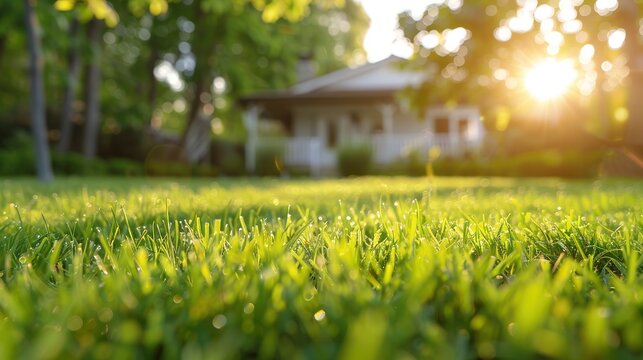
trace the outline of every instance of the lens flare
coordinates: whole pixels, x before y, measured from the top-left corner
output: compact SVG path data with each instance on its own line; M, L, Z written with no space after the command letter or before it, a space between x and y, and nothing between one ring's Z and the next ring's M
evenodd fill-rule
M578 76L578 72L574 67L573 60L559 60L552 58L548 58L537 64L526 73L524 80L526 90L538 100L545 101L556 99L564 95L574 83Z

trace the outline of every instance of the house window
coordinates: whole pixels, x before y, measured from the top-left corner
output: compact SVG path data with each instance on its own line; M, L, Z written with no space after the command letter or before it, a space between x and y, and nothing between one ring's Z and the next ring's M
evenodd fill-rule
M327 144L329 148L334 148L337 144L337 137L338 133L337 124L333 122L329 122L328 124L327 135Z
M462 119L458 120L458 131L460 135L464 137L468 133L469 123L468 119Z
M292 116L289 115L283 119L283 127L285 132L288 136L292 136L294 133L294 122Z
M373 123L372 124L371 129L371 133L374 134L379 134L383 133L383 124L381 121L377 121Z
M353 128L359 128L360 124L360 117L358 113L353 112L353 113L350 114L350 118L351 124Z
M437 134L445 134L449 133L449 118L447 117L438 117L434 118L434 133Z

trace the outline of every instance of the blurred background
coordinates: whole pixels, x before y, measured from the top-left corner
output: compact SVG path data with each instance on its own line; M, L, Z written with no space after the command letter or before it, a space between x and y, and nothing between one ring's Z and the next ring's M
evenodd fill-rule
M268 0L60 0L52 1L18 0L0 2L0 176L34 175L49 181L56 175L189 176L249 176L424 175L429 171L441 175L535 176L591 177L599 175L640 176L643 145L643 76L641 5L633 0L488 1ZM453 114L470 108L465 128ZM465 133L476 145L458 149ZM441 109L448 120L444 125L431 109ZM299 130L305 122L319 124L314 130ZM372 116L367 112L370 106L383 110ZM296 153L306 154L306 161L297 160ZM403 121L417 122L401 130Z

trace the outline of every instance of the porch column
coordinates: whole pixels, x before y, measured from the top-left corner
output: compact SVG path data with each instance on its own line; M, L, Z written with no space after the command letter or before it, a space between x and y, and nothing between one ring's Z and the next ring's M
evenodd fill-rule
M249 174L254 174L256 167L256 154L258 139L258 122L261 111L260 107L256 105L252 105L243 113L243 120L247 135L245 146L245 160L246 169Z
M326 148L327 130L327 126L325 116L319 113L316 117L316 136L320 141L322 148Z
M319 177L321 173L321 148L322 146L320 138L314 138L309 144L309 167L311 176L315 177Z
M350 127L351 123L350 122L350 116L346 113L341 113L338 117L338 128L339 136L338 141L339 145L349 142L354 139L352 137L352 130Z
M394 112L394 108L392 104L389 104L380 106L380 113L382 117L383 130L385 134L389 135L393 133Z
M473 135L473 139L470 139L476 147L480 146L482 140L483 132L483 126L482 124L481 115L476 111L470 116L469 121L470 126L472 126L474 130L472 133Z
M459 131L458 124L459 114L458 110L451 110L449 117L449 152L453 155L458 155L460 151L459 136L460 136Z
M382 105L379 109L382 119L382 124L384 135L383 140L383 149L374 150L380 154L379 158L383 163L387 163L391 161L396 155L396 150L393 143L393 132L394 112L394 108L392 104L385 104L387 105Z
M359 133L365 136L368 136L372 131L372 126L373 126L371 117L367 117L361 110L357 115L359 119Z
M314 146L311 146L311 150L314 157L314 161L311 157L310 164L310 168L311 174L316 177L320 175L322 167L328 166L326 153L327 145L327 137L328 129L327 120L324 114L320 112L314 116L316 129L314 133L315 141L313 141Z

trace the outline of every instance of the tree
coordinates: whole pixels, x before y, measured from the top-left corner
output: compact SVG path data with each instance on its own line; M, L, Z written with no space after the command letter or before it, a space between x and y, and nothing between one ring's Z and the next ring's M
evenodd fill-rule
M91 47L91 57L87 66L85 92L86 97L85 106L85 122L83 142L83 153L86 158L90 159L95 157L98 149L98 137L100 130L101 115L100 110L100 94L101 76L100 63L101 61L102 21L93 18L88 25L88 32L87 37Z
M35 11L35 0L24 0L25 10L25 21L30 59L31 99L31 126L34 142L37 175L40 180L46 182L53 180L53 174L47 137L45 93L43 79L43 66L42 51L39 36L39 28L38 21Z
M213 98L211 83L217 76L227 80L229 85L228 93L234 97L260 89L273 89L291 85L295 77L296 64L302 55L311 55L326 71L336 68L361 51L361 40L368 22L362 8L352 1L290 1L292 7L281 8L276 1L264 7L240 7L229 1L216 3L211 0L196 1L194 20L195 29L191 43L196 64L194 71L187 75L190 103L181 145L186 146L187 135L191 133L190 128L203 113L210 117L212 108L207 100ZM342 21L336 33L329 33L331 21ZM341 47L341 54L327 53L335 47Z
M612 84L623 79L614 79L616 72L596 70L603 62L618 59L621 55L628 59L627 65L621 64L619 71L629 72L629 82L622 82L629 95L626 112L620 111L621 121L626 113L629 117L624 134L624 141L629 146L642 147L643 139L639 134L643 132L643 104L636 100L636 94L643 90L643 79L640 74L643 67L640 63L643 54L639 39L639 5L633 0L596 2L593 7L580 1L561 1L540 3L532 0L514 2L502 1L491 3L486 1L470 0L463 3L458 1L445 1L429 7L419 19L407 13L400 16L400 25L415 48L415 66L433 71L436 83L424 85L424 89L430 89L442 99L427 99L419 92L415 93L415 103L439 100L445 101L444 97L479 97L483 105L490 106L489 99L502 99L502 94L513 94L517 81L528 66L533 66L533 59L554 56L578 58L580 51L593 54L579 70L582 78L594 76L597 84L580 88L581 96L594 95L599 108L607 108L603 84ZM623 46L616 46L616 37L626 34ZM610 46L614 49L604 52L599 50L606 48L612 34L616 34ZM458 39L452 40L455 33L463 34ZM604 124L602 134L609 135ZM612 112L602 118L613 118Z
M297 62L302 55L312 56L322 73L363 57L360 38L367 25L365 14L354 1L332 0L279 0L267 2L248 0L196 0L192 2L156 0L109 1L105 0L56 0L46 4L41 2L33 18L44 29L38 70L33 72L42 91L30 91L26 78L18 72L7 72L0 81L0 88L6 95L0 98L1 117L12 131L20 131L27 119L27 107L23 99L33 95L42 111L33 111L33 131L42 134L38 143L34 140L34 149L46 149L48 136L55 140L56 130L48 131L45 116L49 118L50 126L60 123L60 142L57 147L63 152L79 145L73 143L72 130L76 99L81 92L85 118L82 144L83 152L90 157L96 154L99 134L113 134L129 126L142 128L148 124L153 114L167 114L168 103L174 105L170 115L177 118L181 102L186 105L178 131L188 132L190 120L200 116L205 127L199 132L211 137L209 122L216 116L231 124L238 114L234 108L234 98L252 91L287 87L294 82ZM0 60L4 68L22 68L28 61L24 49L28 44L27 28L17 24L22 16L22 4L14 2L0 2L3 15L0 19ZM167 66L179 82L171 84L157 74L159 65ZM38 155L40 160L50 155Z
M119 14L119 24L115 32L109 31L109 38L115 38L114 34L118 33L118 40L109 47L105 56L117 56L121 51L128 55L116 60L128 62L127 66L107 66L102 69L111 77L118 76L118 88L113 88L113 82L106 82L103 86L110 87L105 96L109 98L119 96L99 113L108 119L151 119L159 93L153 71L160 61L168 61L179 72L184 83L183 97L187 100L187 114L182 139L183 145L190 128L199 116L212 115L212 84L216 77L239 80L239 86L229 86L231 94L263 87L273 87L284 79L292 79L290 69L284 69L287 65L294 69L293 60L305 51L295 50L293 38L282 31L286 28L306 29L310 24L303 26L310 13L316 14L341 4L341 0L283 0L266 3L250 1L224 0L196 0L192 3L131 0L125 3L114 3L109 9ZM95 144L96 122L87 118L84 142L85 154L89 156L88 145ZM57 0L63 10L85 6L90 1ZM257 52L256 57L246 57L229 51L233 48L243 48L246 53ZM346 8L353 13L357 13L355 4L350 0ZM99 112L92 112L92 102L86 102L87 115ZM261 69L267 61L276 63L271 69ZM132 46L137 49L134 61L129 60ZM289 37L290 45L283 41L283 37ZM92 87L87 87L86 92L93 94ZM146 110L149 116L140 116ZM177 23L180 31L175 31ZM157 16L152 19L148 14Z
M629 60L630 68L630 84L628 105L630 117L625 133L624 139L625 143L636 147L639 154L643 155L643 119L643 103L636 97L643 92L643 47L641 46L639 25L640 23L640 6L633 0L622 0L621 7L617 14L617 19L627 34L624 47L626 53Z
M80 56L78 36L80 25L80 21L75 13L73 16L69 30L70 48L69 46L67 61L68 72L61 116L61 133L58 148L59 153L64 153L68 151L70 146L72 134L72 119L74 112L73 108L80 69Z
M27 37L27 43L29 55L30 92L31 102L30 110L31 116L31 129L34 141L36 169L38 178L42 181L49 181L53 180L53 176L48 139L44 75L44 62L42 54L42 47L40 39L40 30L38 17L36 13L36 0L24 0L25 30ZM102 1L92 1L87 8L96 11L96 15L110 20L110 15L104 12L106 4ZM72 8L75 2L74 0L59 0L55 3L55 7L60 10L68 10ZM0 46L4 47L6 37L0 33Z

